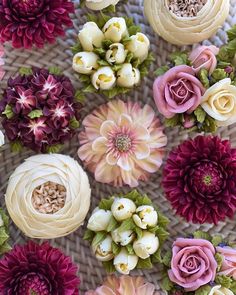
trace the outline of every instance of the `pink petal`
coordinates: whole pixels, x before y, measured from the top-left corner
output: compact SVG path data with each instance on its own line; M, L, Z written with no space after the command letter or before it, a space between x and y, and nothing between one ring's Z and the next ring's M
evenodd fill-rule
M147 283L137 289L136 295L153 295L155 290L155 288L153 284Z
M123 114L122 114L119 119L119 126L130 126L132 123L132 119L129 115Z
M96 295L117 295L116 293L112 291L113 290L106 286L102 286L96 289Z
M148 145L144 143L141 143L137 145L135 150L134 152L137 159L139 160L147 158L150 154L150 149Z
M145 141L150 139L150 135L147 129L148 128L146 128L139 124L135 124L137 125L134 125L134 129L136 134L136 139L139 140L145 140Z
M119 293L123 295L136 295L135 289L133 284L132 277L126 276L122 276L120 279L120 288L118 290Z
M121 168L126 171L131 171L133 167L132 168L133 164L132 161L129 156L125 155L121 155L117 162L117 165Z
M97 165L95 169L95 180L104 183L110 183L116 180L116 179L119 175L119 173L118 169L115 169L115 167L108 164L107 165L106 159L102 159Z
M106 153L107 149L106 143L107 145L107 139L104 137L100 137L96 139L95 139L93 143L92 144L92 149L95 153L96 152L103 154Z
M110 132L114 130L116 128L116 124L114 123L115 122L110 120L108 121L103 122L100 128L100 133L103 137L107 138L108 137Z
M113 166L117 164L118 159L114 156L112 152L111 152L107 154L106 159L106 160L108 164Z

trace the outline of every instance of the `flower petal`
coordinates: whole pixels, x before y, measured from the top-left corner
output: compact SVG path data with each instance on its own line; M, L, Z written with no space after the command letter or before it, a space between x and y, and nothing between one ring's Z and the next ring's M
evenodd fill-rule
M108 120L110 121L104 121L101 126L100 129L100 133L103 137L107 138L108 137L110 132L116 128L116 123L115 125L114 121Z
M107 154L106 159L106 160L108 164L113 166L117 164L118 159L114 156L112 152L111 152Z
M122 114L119 119L119 126L130 126L131 123L132 125L132 119L129 115L123 114Z
M150 135L148 130L146 130L148 129L139 124L135 124L137 125L134 125L134 127L136 134L136 138L139 140L148 140L150 139Z
M95 139L93 143L92 144L92 150L96 152L102 153L102 154L106 153L107 149L106 145L107 143L107 139L104 137L100 137L96 139Z
M149 157L150 153L150 149L148 145L144 143L140 143L142 144L138 144L136 147L135 152L134 150L135 155L138 160L144 159L148 157Z
M132 169L132 162L129 156L125 155L122 155L117 162L117 165L121 168L126 171L131 171Z

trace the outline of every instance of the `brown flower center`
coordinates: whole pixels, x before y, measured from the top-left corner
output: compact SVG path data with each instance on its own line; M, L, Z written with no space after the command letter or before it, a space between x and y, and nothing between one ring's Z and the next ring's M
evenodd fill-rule
M114 142L115 147L116 147L119 152L126 152L131 148L132 144L131 138L128 135L124 134L118 134L115 139Z
M179 17L193 17L197 16L197 15L203 7L206 4L207 0L169 0L169 10L171 11Z
M45 214L53 214L57 212L64 207L66 198L66 188L62 185L52 182L48 182L44 183L36 188L34 190L32 196L32 203L34 208L39 212Z

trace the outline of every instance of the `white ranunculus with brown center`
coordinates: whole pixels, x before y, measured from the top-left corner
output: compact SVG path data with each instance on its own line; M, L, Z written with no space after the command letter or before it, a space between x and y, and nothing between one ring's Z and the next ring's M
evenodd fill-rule
M81 225L82 225L90 206L90 199L91 191L87 175L78 163L72 158L68 156L59 154L51 154L47 155L38 155L30 157L16 169L10 178L5 197L6 205L10 216L14 222L28 237L35 238L50 239L65 236L76 230Z
M115 5L120 1L118 0L86 0L86 2L85 3L88 8L94 10L101 10L111 5Z

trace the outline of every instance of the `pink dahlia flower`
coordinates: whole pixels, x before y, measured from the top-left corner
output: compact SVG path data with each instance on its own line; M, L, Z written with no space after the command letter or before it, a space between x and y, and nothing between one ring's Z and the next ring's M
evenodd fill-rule
M40 245L30 241L26 245L22 246L17 245L0 260L0 294L17 295L29 295L33 294L44 295L79 295L78 287L80 282L77 276L77 266L73 264L71 258L64 255L59 249L51 247L47 242Z
M40 48L43 47L46 42L50 43L54 43L56 37L65 35L64 27L72 27L72 22L68 14L74 12L74 4L69 0L23 0L0 0L0 42L10 41L12 42L12 46L16 48L30 48L34 45Z
M163 174L163 185L166 196L176 210L178 214L190 221L201 224L207 222L216 224L227 217L232 218L236 210L236 149L231 148L230 142L226 140L222 141L219 137L205 136L199 136L194 139L187 140L170 152Z
M139 104L130 102L126 103L120 100L116 100L101 106L86 117L83 122L85 129L79 136L81 146L78 151L79 156L91 172L93 172L97 181L110 184L117 186L121 186L125 184L133 187L137 186L139 180L147 180L149 174L157 171L161 165L165 146L167 142L167 138L163 133L163 129L160 125L159 121L155 116L153 109L146 104L142 109Z
M89 291L84 294L87 295L122 295L126 294L131 295L159 295L159 292L155 292L155 287L153 284L145 282L143 278L141 277L137 277L123 276L119 278L118 278L114 276L109 276L102 286L98 287L95 291Z
M4 75L4 72L2 67L4 64L3 56L4 54L4 49L2 45L0 43L0 79L1 81Z

